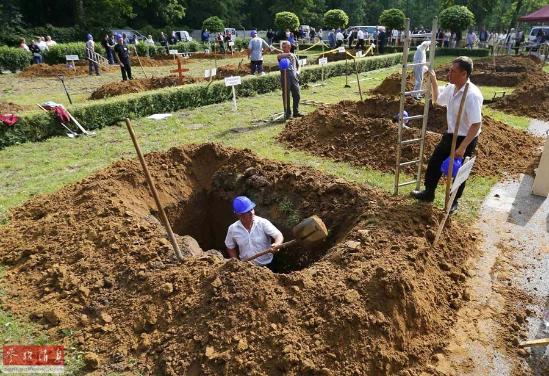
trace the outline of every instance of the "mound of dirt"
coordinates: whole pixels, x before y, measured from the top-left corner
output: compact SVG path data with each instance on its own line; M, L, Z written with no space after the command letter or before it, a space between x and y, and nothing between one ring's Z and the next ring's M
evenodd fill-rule
M334 52L320 54L316 60L316 64L318 64L319 59L324 57L328 59L328 62L340 61L345 60L349 60L349 64L353 64L353 58L347 54L347 52L353 56L355 56L356 51L350 50L346 50L346 53L340 53L336 51ZM354 68L349 68L351 72L354 72Z
M495 60L495 67L493 57L483 59L475 60L473 72L471 76L471 81L477 85L490 86L500 86L511 87L516 86L528 78L530 74L537 74L541 73L542 66L540 62L536 57L516 56L497 56ZM439 80L447 81L450 65L437 69L436 73Z
M35 64L26 68L18 74L22 77L55 77L59 75L70 76L78 76L85 75L89 74L89 70L88 66L77 65L73 68L69 68L66 64L58 64L54 65L42 64ZM112 66L107 66L109 67L100 66L100 71L104 72L108 72L113 71L117 69L116 65Z
M528 74L527 79L520 84L511 94L501 98L497 98L490 106L501 111L517 115L549 121L549 74L541 71L536 74Z
M88 366L98 374L125 373L180 375L258 374L343 375L418 375L429 369L432 356L444 347L450 328L463 301L467 271L465 261L477 253L476 236L467 226L450 221L439 250L433 251L429 244L442 213L430 206L413 204L407 199L349 183L314 170L260 159L250 152L206 144L149 154L146 159L176 232L193 236L203 249L222 249L227 226L234 220L229 202L237 194L247 194L255 200L257 213L272 220L289 239L293 223L316 212L330 228L329 240L315 248L292 248L275 255L278 274L252 264L215 257L216 252L176 262L161 226L155 218L156 212L138 161L121 161L79 183L66 187L54 194L36 197L12 212L12 222L0 229L0 262L8 268L2 282L1 306L16 315L43 325L55 343L69 342L65 335L71 331L79 349L87 352Z
M247 57L247 52L245 51L240 51L238 52L234 52L231 54L230 52L224 53L207 53L199 52L191 53L190 56L191 59L221 59L239 57Z
M401 90L401 73L393 73L385 78L377 87L371 90L371 93L379 95L392 97L396 96L400 96ZM406 85L406 91L410 91L413 90L414 84L413 74L408 73Z
M136 79L119 82L111 82L100 87L91 94L90 99L94 100L99 99L132 93L135 93L167 87L177 86L181 84L177 76L166 76L164 77L154 77L146 79ZM188 84L201 81L201 79L190 77L184 77L183 84Z
M216 76L217 78L221 77L221 78L239 75L247 75L251 74L251 65L248 63L244 63L239 65L229 64L222 66L218 67ZM272 65L264 64L263 67L264 72L270 72L279 70L278 65L274 64Z
M24 111L30 108L30 106L23 106L10 102L6 102L0 101L0 114L18 113L19 112Z
M131 64L135 67L139 67L139 61L141 61L141 66L146 67L173 66L176 67L177 63L173 56L164 55L160 55L153 58L144 56L138 58L134 56L131 57Z
M375 97L361 102L344 101L332 106L324 106L302 118L289 121L277 139L290 147L301 149L322 156L366 166L386 172L395 172L397 133L398 127L395 119L399 110L399 101L382 97ZM524 173L532 175L541 153L542 139L510 127L485 115L483 122L483 126L476 152L478 156L473 173L484 176L493 176ZM425 146L426 162L440 139L440 134L446 131L446 109L437 106L430 109ZM403 148L402 161L418 159L419 147L416 143ZM423 105L409 101L406 106L410 115L418 115L423 113ZM419 137L419 128L404 130L403 140ZM410 126L421 127L421 123L417 122ZM414 168L408 167L405 171L412 172Z

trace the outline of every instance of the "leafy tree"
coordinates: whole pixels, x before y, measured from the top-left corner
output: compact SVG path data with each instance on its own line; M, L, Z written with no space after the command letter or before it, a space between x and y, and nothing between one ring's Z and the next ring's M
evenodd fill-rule
M470 26L474 24L475 20L474 14L470 11L466 6L455 5L443 10L440 14L440 24L443 29L448 29L452 31L457 33L462 31L466 29Z
M324 25L330 28L336 29L339 28L344 28L348 25L349 19L348 15L344 11L340 9L331 9L324 14Z
M219 17L215 16L211 16L203 21L202 26L203 30L207 29L211 32L220 32L224 31L224 27L225 27L223 22Z
M284 12L280 12L275 15L275 20L274 20L276 27L280 30L298 30L300 23L299 19L297 15L291 12L286 11Z
M394 8L388 9L383 11L379 18L379 24L385 26L389 29L403 30L405 21L405 14L399 9Z

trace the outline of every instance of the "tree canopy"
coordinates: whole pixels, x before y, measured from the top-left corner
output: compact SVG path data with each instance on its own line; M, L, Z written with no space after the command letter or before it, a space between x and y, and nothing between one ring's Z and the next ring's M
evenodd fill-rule
M440 26L445 29L448 29L455 32L460 32L466 29L473 24L475 19L473 13L465 6L456 5L443 10L440 14Z
M324 14L324 24L326 27L335 29L340 28L345 28L349 22L349 18L347 14L343 10L339 9L331 9Z
M207 29L211 32L220 32L224 31L224 27L225 27L223 22L219 17L215 16L211 16L204 20L202 26L203 30Z
M405 14L399 9L394 8L388 9L383 11L379 18L379 25L385 26L389 29L403 30L405 26Z
M298 29L300 23L299 19L297 15L291 12L280 12L275 15L274 23L279 30L287 30L294 31Z

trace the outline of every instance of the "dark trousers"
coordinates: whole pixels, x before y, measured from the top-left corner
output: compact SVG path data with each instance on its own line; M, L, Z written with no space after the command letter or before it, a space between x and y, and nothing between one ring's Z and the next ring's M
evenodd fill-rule
M446 133L436 147L428 163L428 166L425 175L425 187L428 192L434 195L437 186L442 174L440 170L441 166L445 159L449 157L451 149L452 139L453 135ZM474 152L478 141L478 137L475 137L468 146L463 157L470 157ZM459 188L456 197L455 202L457 202L463 193L465 186L465 181ZM456 147L457 148L465 138L465 136L458 136Z
M107 59L110 65L114 64L114 56L113 52L111 48L107 48L106 51Z
M251 74L260 73L264 72L263 71L263 61L259 60L257 61L251 61Z
M89 65L89 75L92 75L94 70L96 75L99 75L99 70L98 63L95 62L90 59L88 59Z
M365 47L364 39L359 39L357 40L356 49L359 50L363 50Z
M129 61L122 61L122 64L125 66L121 66L122 79L125 81L128 79L132 80L131 66Z
M285 114L287 117L291 115L290 106L290 92L293 100L293 114L295 115L299 113L300 91L300 87L298 79L294 76L293 72L287 70L281 71L281 86L285 92L286 96L286 103ZM285 82L284 77L285 73L288 76L286 81L287 85L287 89L285 91L284 88Z

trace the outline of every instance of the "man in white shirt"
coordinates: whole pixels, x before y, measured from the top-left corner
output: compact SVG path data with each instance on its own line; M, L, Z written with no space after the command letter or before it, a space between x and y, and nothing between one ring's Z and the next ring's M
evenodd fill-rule
M435 149L429 161L425 176L425 190L411 192L412 196L421 201L430 202L434 200L436 187L442 174L440 170L441 165L450 155L452 139L458 115L461 100L466 83L470 84L464 104L459 126L456 148L454 158L464 158L472 155L476 147L478 138L481 131L483 97L478 87L469 81L473 66L473 62L469 57L461 56L453 60L449 73L449 84L439 91L435 73L431 69L428 73L431 79L432 93L432 101L447 108L447 117L448 129ZM463 183L458 190L451 212L457 211L458 201L464 191L465 183Z
M339 28L336 33L336 47L340 47L343 46L344 40L344 36L341 30Z
M359 50L359 49L362 50L365 48L365 36L364 31L359 28L357 32L357 42L356 49Z
M229 256L232 258L246 259L268 249L272 252L258 257L252 261L255 265L262 266L267 266L273 261L273 253L277 252L277 248L283 241L283 235L269 220L255 215L255 204L247 196L238 196L233 201L233 210L239 219L229 226L225 242Z
M269 46L267 42L258 36L256 29L251 32L251 38L249 42L247 54L251 62L251 73L253 74L257 73L261 75L265 75L263 68L263 49L267 49L272 50L272 46Z

